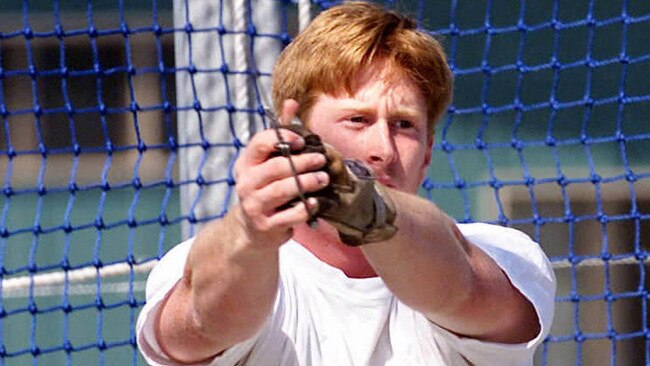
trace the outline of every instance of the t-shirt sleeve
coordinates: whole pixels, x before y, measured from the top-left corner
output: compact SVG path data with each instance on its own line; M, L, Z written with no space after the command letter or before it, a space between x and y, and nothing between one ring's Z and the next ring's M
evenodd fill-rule
M447 343L449 347L461 353L463 357L476 366L485 365L532 365L535 350L549 333L553 318L556 286L555 276L549 261L537 243L531 240L526 234L513 229L487 224L466 224L459 226L460 230L469 241L481 249L492 258L499 265L515 287L531 302L535 309L540 323L540 331L535 338L525 343L517 344L505 344L481 341L471 338L461 337L434 324L430 323L440 341Z
M183 275L184 268L193 240L189 239L171 249L154 268L147 279L146 290L146 303L139 315L136 328L138 346L142 355L149 365L160 366L188 366L173 361L163 352L156 338L154 325L159 313L161 305ZM255 342L255 337L231 347L214 359L201 363L197 363L196 366L219 366L234 365L249 353Z

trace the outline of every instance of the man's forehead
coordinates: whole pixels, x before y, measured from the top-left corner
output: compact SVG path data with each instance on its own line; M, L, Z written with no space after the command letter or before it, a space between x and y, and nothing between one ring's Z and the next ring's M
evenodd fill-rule
M353 97L336 97L336 108L339 112L348 113L376 114L378 108L386 108L393 115L397 115L405 117L425 117L425 113L420 104L405 103L400 101L402 99L393 99L392 94L390 94L378 105L376 100Z
M375 75L357 87L352 93L342 92L333 97L340 100L340 106L344 108L350 108L363 109L376 108L376 103L380 101L390 108L404 110L404 113L411 114L426 113L426 104L417 86L408 78L397 76L388 78L381 75Z
M367 100L379 97L384 97L397 103L413 101L419 97L419 93L417 87L408 79L392 79L377 78L369 80L366 84L360 86L351 97L354 99L363 100Z
M389 84L401 83L408 78L406 72L398 66L383 60L375 61L367 65L361 67L352 79L352 84L356 89L369 82L377 80L382 80L384 83Z

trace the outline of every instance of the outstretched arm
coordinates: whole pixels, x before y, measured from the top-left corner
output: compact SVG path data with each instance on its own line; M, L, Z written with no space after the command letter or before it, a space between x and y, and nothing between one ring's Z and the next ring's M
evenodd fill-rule
M397 216L396 226L400 228L396 235L388 241L368 244L361 247L369 262L391 290L401 301L424 314L433 322L458 334L488 341L507 343L519 343L531 340L540 332L539 321L533 306L511 283L505 274L492 258L465 239L452 219L432 203L414 195L392 190L388 190L396 206Z
M162 306L158 321L157 338L164 351L171 357L180 362L195 362L210 358L231 346L252 336L262 327L274 303L278 282L278 248L291 237L293 225L307 221L309 214L303 202L280 212L277 208L299 195L290 166L284 157L270 157L278 141L274 131L268 130L255 135L235 165L236 187L240 203L232 208L224 219L210 223L195 239L188 258L183 277L177 284ZM313 191L323 188L328 182L328 175L313 171L325 164L325 156L311 153L292 156L304 191ZM292 148L299 149L304 143L301 137L288 131L282 131L283 138ZM295 111L296 105L291 105L283 111L287 120ZM317 203L312 199L307 202L313 212Z

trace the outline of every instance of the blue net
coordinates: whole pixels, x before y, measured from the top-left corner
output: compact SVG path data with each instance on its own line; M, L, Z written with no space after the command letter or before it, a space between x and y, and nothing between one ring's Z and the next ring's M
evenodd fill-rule
M192 8L192 1L173 2L141 1L4 1L0 3L0 172L4 187L0 199L0 265L3 284L0 301L0 363L10 365L39 364L144 364L135 347L135 318L145 299L142 284L146 274L137 268L154 262L183 237L181 226L223 216L234 181L229 164L246 142L236 123L243 114L261 119L262 91L252 80L271 73L250 56L245 71L228 62L234 37L244 34L251 45L270 39L282 47L297 33L297 5L290 1L275 2L278 32L268 33L255 17L258 1L247 2L248 27L234 30L225 10L218 11L210 27L172 18L179 7ZM381 3L409 13L443 42L456 78L454 102L437 128L433 163L420 192L462 222L488 222L519 228L536 239L552 259L559 280L554 327L535 358L538 365L650 364L648 313L647 245L650 241L650 131L650 83L646 82L650 65L650 3L639 1L489 1L479 4L468 1L431 2L406 0ZM192 187L202 192L224 187L224 203L205 216L194 207L204 196L199 194L182 203L180 190ZM199 36L213 37L215 67L202 67ZM234 78L250 76L249 105L237 104ZM188 173L179 173L178 160L184 152L199 150L199 163ZM208 174L213 155L230 154L219 177ZM226 121L215 126L231 135L224 140L210 137L211 118ZM178 96L176 82L186 77L191 80L190 98ZM175 38L195 41L186 54L174 53ZM41 284L40 274L60 273L62 278ZM313 1L312 13L331 6L335 2ZM177 131L198 130L194 139L181 139ZM100 271L120 267L120 275L98 277ZM177 117L185 112L196 117L196 127ZM80 269L91 271L90 280L74 280ZM23 285L10 287L9 279L24 278ZM217 92L225 94L222 102L207 97ZM201 86L200 77L214 77ZM220 9L228 2L213 2Z

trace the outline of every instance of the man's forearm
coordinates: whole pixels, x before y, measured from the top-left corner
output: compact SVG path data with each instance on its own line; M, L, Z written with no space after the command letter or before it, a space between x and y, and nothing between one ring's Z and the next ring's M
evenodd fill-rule
M390 194L396 204L398 233L389 241L364 245L362 250L369 262L391 290L401 301L424 314L435 323L460 334L498 342L517 343L532 339L538 329L536 314L531 304L514 288L501 268L483 251L466 240L452 219L433 204L416 196L391 190Z
M276 295L278 279L278 249L273 247L251 246L245 231L233 220L237 220L235 207L224 219L209 224L196 238L188 258L184 275L163 306L159 320L158 339L166 353L178 361L188 362L206 359L255 334L264 323L272 307Z
M384 280L395 295L408 305L423 312L438 312L463 300L468 296L472 279L472 271L469 261L469 255L466 247L462 240L455 232L455 225L451 219L431 203L416 196L393 190L389 190L398 212L395 224L399 229L396 235L386 242L373 243L362 246L363 251L370 263Z

